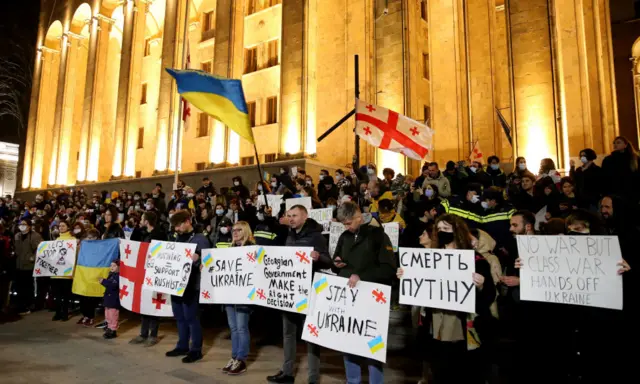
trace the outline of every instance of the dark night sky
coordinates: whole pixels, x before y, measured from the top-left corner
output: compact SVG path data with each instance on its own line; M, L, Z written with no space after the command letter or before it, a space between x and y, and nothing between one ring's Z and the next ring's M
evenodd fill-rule
M37 35L40 0L0 0L0 57L14 59L17 51L12 47L16 44L28 48L33 56ZM0 117L0 141L4 141L18 143L22 148L26 132L20 133L14 118L5 117ZM28 102L30 89L23 99L27 101L25 106L25 113L28 113Z

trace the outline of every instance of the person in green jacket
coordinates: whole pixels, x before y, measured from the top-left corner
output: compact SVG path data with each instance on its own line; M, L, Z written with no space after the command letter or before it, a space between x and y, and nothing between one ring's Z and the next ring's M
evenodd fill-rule
M364 281L391 285L392 280L395 276L396 264L392 245L389 238L381 227L377 227L364 223L363 216L358 206L352 202L345 202L338 208L337 219L345 226L346 230L339 238L334 255L334 264L339 270L339 276L349 279L347 285L352 288L356 287L360 280ZM346 374L348 383L359 383L361 379L361 368L359 362L361 358L346 353L344 357ZM371 359L365 359L369 369L369 383L374 384L383 383L383 368L382 363Z

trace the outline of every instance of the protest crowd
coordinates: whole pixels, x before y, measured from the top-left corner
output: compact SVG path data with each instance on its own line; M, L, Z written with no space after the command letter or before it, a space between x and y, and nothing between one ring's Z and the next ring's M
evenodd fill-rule
M638 221L640 174L637 152L623 136L613 141L613 151L600 162L591 148L576 154L579 159L563 176L550 158L533 165L520 156L509 166L495 155L483 160L424 164L420 175L401 175L390 169L377 170L375 164L351 164L335 171L312 175L285 167L265 181L246 186L241 177L235 177L231 186L216 185L216 180L205 177L199 187L179 183L176 190L166 192L160 183L151 191L98 191L86 186L42 192L32 202L6 196L0 200L0 227L1 297L3 307L24 316L36 310L52 309L54 321L68 321L79 305L78 326L103 327L106 340L117 337L119 312L124 312L119 284L125 271L123 255L103 266L109 270L99 279L101 297L76 295L81 274L77 265L73 277L33 277L37 251L42 241L77 239L78 249L113 238L144 243L159 241L190 244L195 250L183 294L170 296L172 314L178 325L179 340L177 346L167 346L167 357L180 356L188 364L202 359L201 301L200 275L209 272L204 250L254 246L311 247L312 274L316 280L321 273L347 279L346 289L369 283L390 286L390 311L411 311L416 336L409 348L416 367L422 370L422 383L626 383L638 338L633 330L640 305L636 272ZM516 235L579 236L616 236L619 242L621 256L615 265L623 286L622 310L566 303L521 300L521 272L528 261L520 257ZM420 248L471 252L474 267L467 293L473 294L476 306L468 312L400 303L406 275L403 250ZM282 329L283 364L265 379L273 383L294 383L296 349L305 320L302 314L220 302L226 313L233 348L223 372L233 377L252 369L247 360L252 345L250 334L256 314ZM370 383L384 383L384 362L344 352L346 382L359 383L366 365ZM140 334L128 344L151 346L159 344L160 318L143 314ZM308 383L320 382L322 346L307 342ZM399 244L394 244L383 228L390 223L397 223ZM314 210L330 209L328 224L312 219ZM345 228L330 245L330 228L340 224ZM553 270L553 260L538 268Z

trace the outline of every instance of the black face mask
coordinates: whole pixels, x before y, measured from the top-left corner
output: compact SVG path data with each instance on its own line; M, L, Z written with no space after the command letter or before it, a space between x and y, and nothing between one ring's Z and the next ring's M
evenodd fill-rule
M446 232L440 231L437 234L437 235L439 246L443 247L453 242L454 242L454 233L450 232Z

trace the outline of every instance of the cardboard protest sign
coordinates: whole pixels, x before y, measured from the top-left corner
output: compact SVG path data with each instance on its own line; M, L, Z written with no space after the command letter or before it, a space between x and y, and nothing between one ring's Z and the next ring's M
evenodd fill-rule
M266 195L268 205L272 210L272 217L277 217L279 214L283 197L283 195ZM258 195L256 204L256 208L259 209L265 205L265 200L264 195Z
M348 279L341 277L316 273L311 291L311 308L307 315L302 335L302 339L312 343L342 352L386 362L387 343L389 319L391 287L379 284L360 281L354 289L347 286Z
M200 293L200 303L211 304L215 303L222 304L253 304L256 297L257 267L256 256L257 246L239 247L212 249L203 250L203 257L202 261L203 267L201 274Z
M324 208L322 209L313 209L309 211L309 218L313 219L320 224L323 225L323 234L330 234L330 227L333 217L333 208Z
M196 248L195 244L159 241L153 240L149 247L147 262L145 273L145 280L144 289L177 296L182 296L189 280L192 268L193 258Z
M59 277L72 277L76 260L77 239L65 240L44 241L39 244L36 253L36 258L33 273L34 277L58 276Z
M520 296L522 300L578 305L621 310L623 297L622 284L622 277L616 273L619 268L616 264L622 259L618 238L614 236L517 236L518 253L523 265L520 270Z
M292 207L296 205L300 205L304 206L307 210L308 212L312 210L312 205L311 198L307 196L307 197L294 198L290 198L285 200L285 205L287 212Z
M260 272L260 281L256 292L259 296L258 301L259 305L291 312L306 314L309 304L309 290L311 286L312 270L311 247L280 247L269 246L258 248L256 258Z
M400 229L399 224L398 222L389 222L391 223L386 223L382 224L385 233L387 234L391 241L393 248L393 252L398 252L399 238Z
M400 303L404 304L457 311L475 313L476 291L473 281L473 274L475 270L475 254L473 250L438 249L416 248L400 248L400 266L404 271L400 284Z
M330 222L329 245L329 252L332 257L335 252L338 241L340 236L346 229L344 225L338 222Z
M171 299L168 294L147 290L143 290L149 243L126 240L120 239L119 249L120 253L120 270L119 289L120 303L122 307L130 311L146 315L161 317L173 317L173 313L171 305Z

